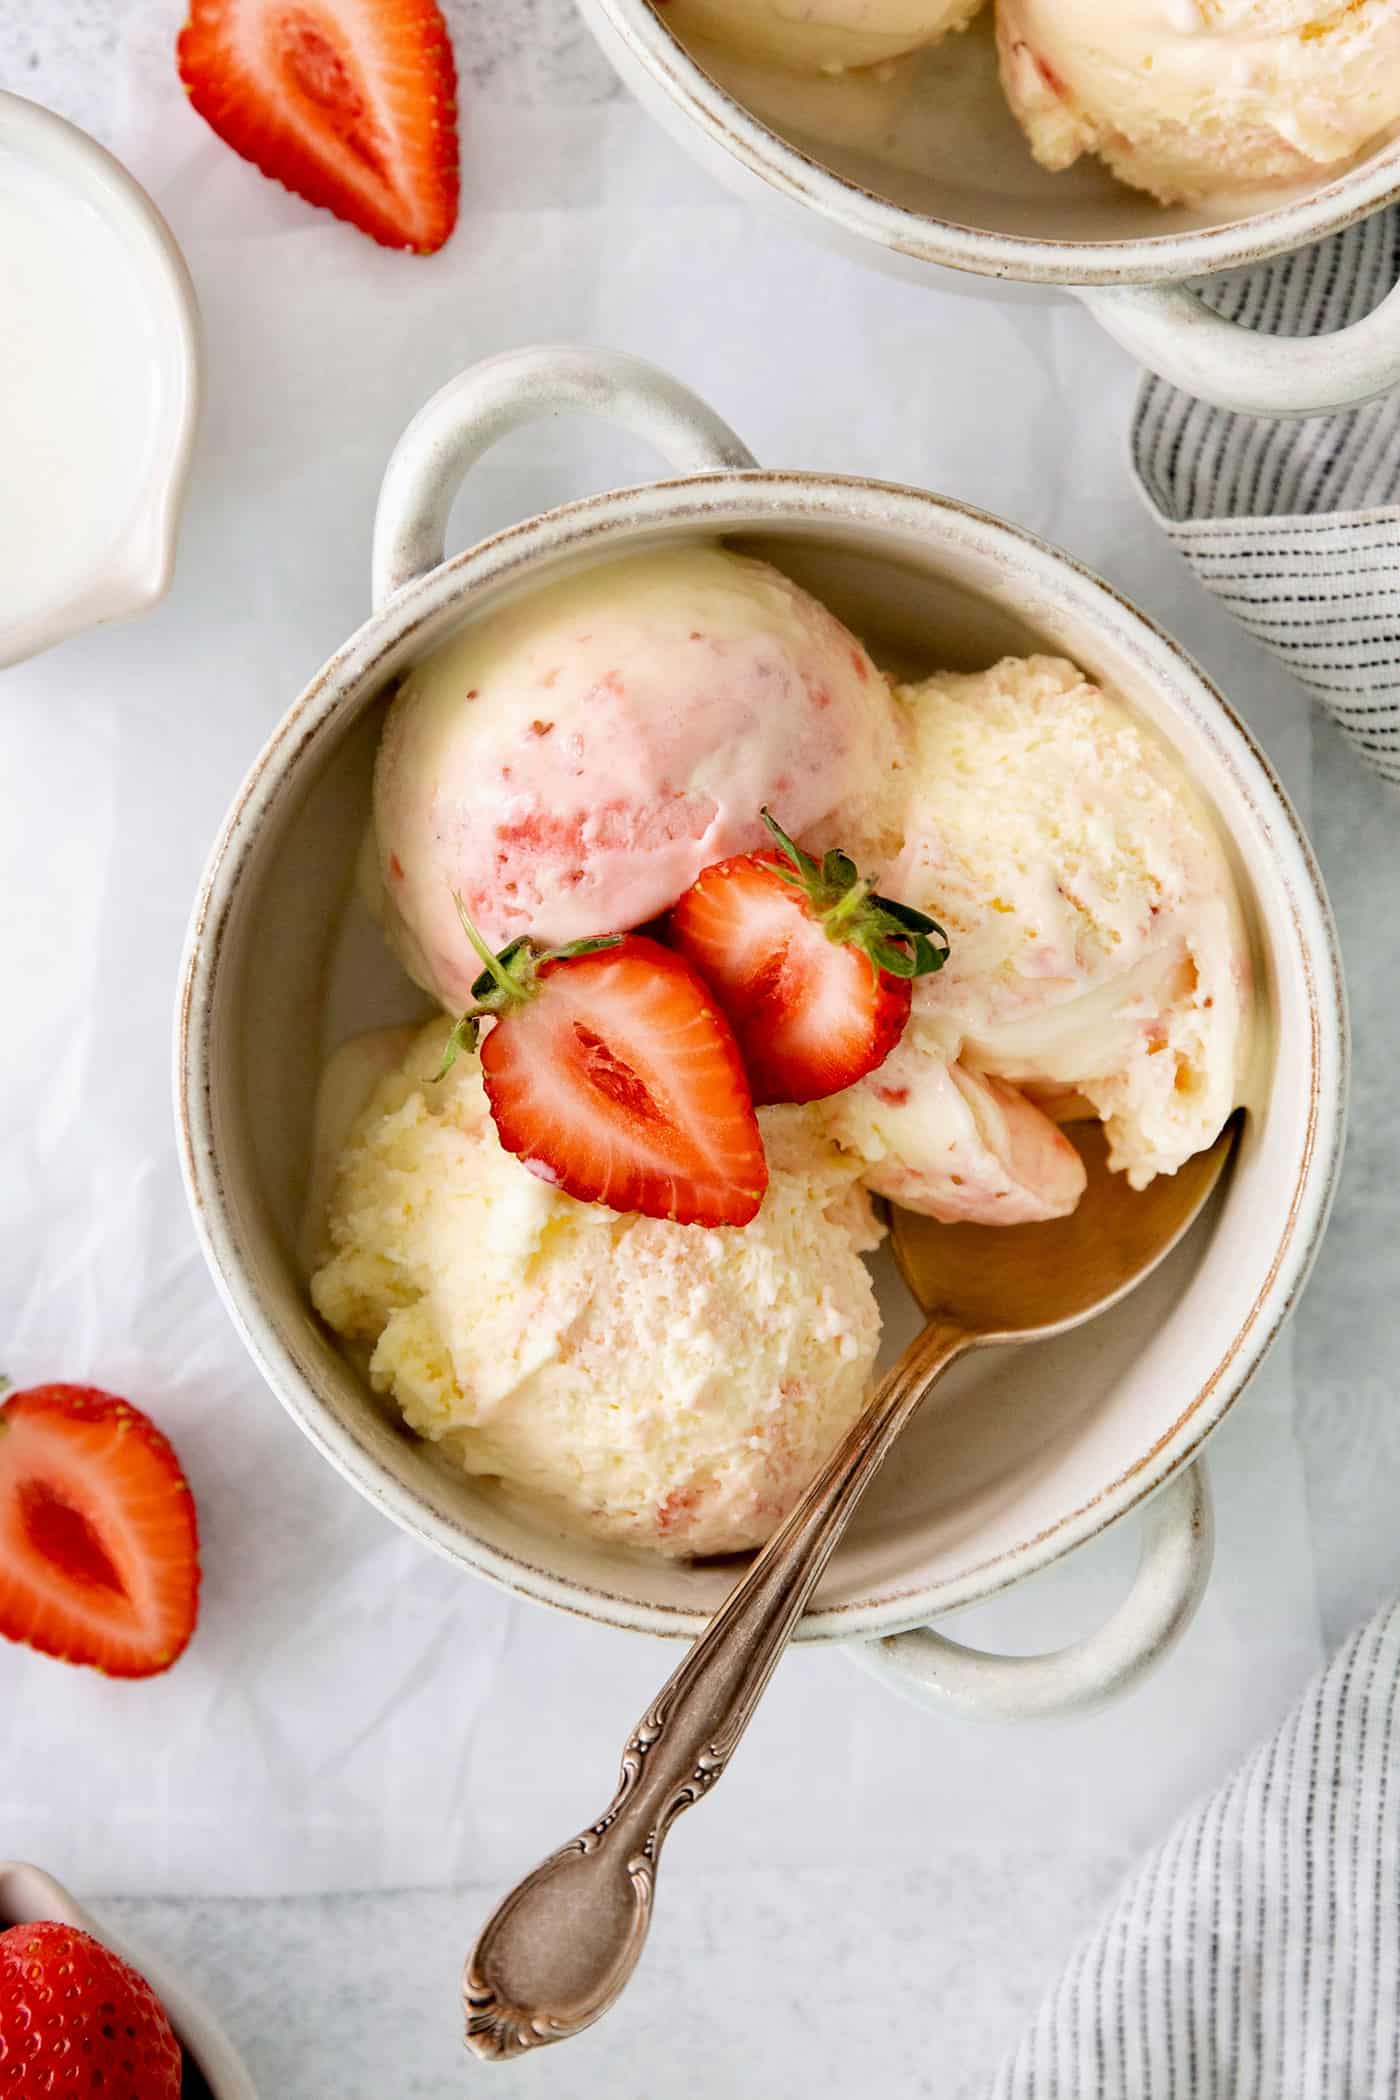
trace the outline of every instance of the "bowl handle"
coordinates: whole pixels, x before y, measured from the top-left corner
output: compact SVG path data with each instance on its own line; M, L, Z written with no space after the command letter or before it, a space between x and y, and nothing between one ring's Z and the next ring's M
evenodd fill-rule
M1187 285L1081 287L1076 292L1108 332L1152 371L1203 400L1240 413L1301 418L1359 404L1389 390L1400 378L1400 285L1369 314L1345 328L1312 337L1278 337L1259 334L1213 312Z
M448 515L464 475L485 450L519 426L569 409L606 415L652 443L678 473L752 468L756 461L733 431L698 397L659 368L622 352L573 346L538 345L499 355L473 366L439 390L408 425L391 456L380 490L373 537L373 604L377 611L398 589L443 562Z
M1103 1626L1080 1642L1045 1655L1002 1656L962 1645L926 1627L849 1647L851 1657L915 1702L988 1719L1025 1720L1089 1712L1121 1695L1160 1662L1187 1626L1204 1592L1213 1558L1213 1519L1204 1463L1198 1460L1163 1488L1146 1510L1139 1566L1127 1599Z

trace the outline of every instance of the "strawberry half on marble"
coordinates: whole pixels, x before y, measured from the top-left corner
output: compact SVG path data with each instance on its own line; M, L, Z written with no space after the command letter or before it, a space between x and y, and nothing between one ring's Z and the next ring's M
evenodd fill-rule
M835 849L817 861L796 844L765 808L761 813L775 848L724 860L705 870L669 913L666 936L706 980L736 1033L756 1104L817 1101L847 1088L879 1066L898 1042L909 1019L914 978L940 969L950 953L944 931L928 916L876 894L848 855Z
M146 1415L113 1394L86 1385L50 1384L12 1393L0 1407L0 1635L69 1662L88 1665L114 1677L144 1678L167 1670L183 1652L195 1627L200 1576L195 1502L175 1454L166 1437Z
M607 935L547 950L521 937L493 956L458 901L463 927L485 965L473 988L474 1005L455 1026L444 1061L444 1073L463 1046L479 1047L483 1081L501 1145L537 1175L582 1201L686 1224L741 1226L754 1218L767 1186L767 1165L744 1067L732 1030L707 986L683 957L642 934Z
M350 223L382 245L428 254L442 247L455 226L460 192L455 67L446 25L434 0L191 0L189 17L177 40L179 74L196 110L222 139L264 174Z

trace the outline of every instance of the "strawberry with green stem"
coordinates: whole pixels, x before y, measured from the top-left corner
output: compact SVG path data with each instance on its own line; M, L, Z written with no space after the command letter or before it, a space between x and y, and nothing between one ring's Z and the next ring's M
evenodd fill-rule
M839 1092L881 1065L903 1033L911 1008L913 979L940 970L949 952L944 930L926 915L877 893L844 851L828 851L819 862L794 842L765 807L761 814L776 847L727 859L705 870L674 906L667 921L668 939L703 976L732 1024L749 1074L755 1103L808 1102Z
M485 967L473 986L474 1004L451 1031L442 1069L445 1073L463 1047L479 1047L483 1082L501 1144L540 1177L580 1200L687 1224L744 1225L756 1214L767 1185L767 1166L741 1057L730 1027L703 981L684 958L642 934L604 935L547 949L522 936L494 955L457 899L462 926Z

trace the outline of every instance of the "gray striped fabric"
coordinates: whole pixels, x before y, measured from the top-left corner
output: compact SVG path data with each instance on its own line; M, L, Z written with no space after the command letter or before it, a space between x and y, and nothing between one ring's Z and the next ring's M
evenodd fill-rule
M1400 2093L1400 1609L1395 1604L1352 1637L1274 1737L1217 1794L1183 1820L1127 1887L1106 1922L1072 1959L1064 1978L995 2084L995 2100L1368 2100Z
M1299 422L1244 416L1213 408L1152 377L1141 390L1133 430L1133 461L1148 504L1203 582L1330 712L1353 743L1388 780L1400 785L1400 391L1352 411ZM1400 209L1393 207L1311 249L1201 288L1208 302L1226 316L1269 333L1320 334L1363 316L1400 277Z

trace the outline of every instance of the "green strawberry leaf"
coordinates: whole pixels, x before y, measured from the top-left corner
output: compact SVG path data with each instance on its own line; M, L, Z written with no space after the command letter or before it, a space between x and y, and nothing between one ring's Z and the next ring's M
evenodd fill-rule
M537 995L539 966L546 961L566 960L616 946L623 936L614 933L588 937L552 948L542 947L527 936L517 936L497 954L492 952L469 916L460 894L452 893L462 929L485 966L471 986L472 1006L457 1020L450 1035L436 1079L443 1079L463 1050L477 1048L480 1020L487 1015L498 1018Z
M479 1023L474 1015L464 1014L455 1023L445 1045L442 1060L434 1078L434 1085L446 1077L463 1051L475 1051L479 1035Z
M811 911L833 942L858 946L881 969L903 980L935 972L947 961L949 950L947 933L930 916L909 906L875 893L850 856L838 847L827 850L819 864L789 836L766 806L760 810L760 817L780 849L782 859L771 867L774 874L804 895Z

